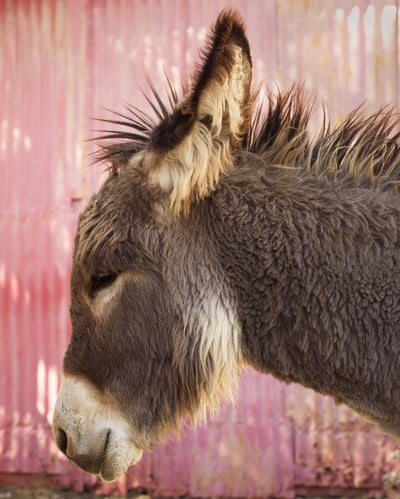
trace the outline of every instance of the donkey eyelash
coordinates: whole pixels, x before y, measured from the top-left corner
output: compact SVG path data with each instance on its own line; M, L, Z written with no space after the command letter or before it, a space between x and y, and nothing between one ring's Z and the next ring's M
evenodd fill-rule
M105 288L111 285L117 279L118 275L117 273L108 273L110 274L96 275L92 277L90 289L90 296L92 296L93 297L96 293Z

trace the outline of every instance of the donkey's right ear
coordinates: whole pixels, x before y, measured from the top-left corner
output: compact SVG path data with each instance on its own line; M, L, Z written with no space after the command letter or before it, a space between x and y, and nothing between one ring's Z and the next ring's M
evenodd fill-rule
M160 123L153 131L148 149L144 155L150 184L160 188L164 195L163 210L171 211L174 216L180 213L188 214L191 204L208 195L215 187L222 173L228 171L232 164L234 152L248 128L250 119L250 92L252 72L250 50L242 19L236 11L228 10L221 13L216 22L203 53L203 59L190 93L177 107L171 115Z

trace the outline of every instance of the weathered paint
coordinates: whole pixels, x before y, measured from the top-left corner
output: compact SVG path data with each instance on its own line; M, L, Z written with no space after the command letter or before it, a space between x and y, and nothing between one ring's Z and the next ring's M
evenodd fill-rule
M89 168L87 156L95 146L84 140L96 134L90 130L103 126L90 120L111 116L104 108L122 110L124 102L147 107L139 87L146 88L145 74L149 75L158 89L162 90L164 69L175 84L190 73L211 22L228 2L217 0L97 0L0 0L0 315L0 475L42 474L77 489L97 482L61 457L51 440L50 419L59 381L61 361L70 333L68 313L68 283L73 235L77 213L102 178L99 169ZM291 497L297 492L371 491L381 489L383 473L395 465L388 460L395 441L380 434L351 411L298 386L285 386L273 379L248 370L242 377L237 405L225 405L207 428L185 429L179 441L173 439L145 455L143 461L114 486L98 485L98 491L120 493L137 486L148 488L160 495ZM367 110L387 103L399 108L399 1L369 0L327 2L323 0L239 0L228 3L237 6L246 20L252 50L256 83L266 79L270 87L287 87L295 80L303 80L306 88L327 104L335 121L367 99Z

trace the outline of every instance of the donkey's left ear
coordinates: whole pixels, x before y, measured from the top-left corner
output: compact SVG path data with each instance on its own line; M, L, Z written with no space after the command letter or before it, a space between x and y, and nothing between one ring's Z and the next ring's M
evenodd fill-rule
M148 149L145 154L144 164L148 171L148 179L151 185L159 187L163 193L162 208L175 214L188 213L192 204L210 193L215 187L221 174L231 168L234 154L248 128L250 119L250 91L252 70L249 46L243 22L239 14L234 11L223 11L218 18L207 44L202 63L190 93L168 118L162 121L153 131Z

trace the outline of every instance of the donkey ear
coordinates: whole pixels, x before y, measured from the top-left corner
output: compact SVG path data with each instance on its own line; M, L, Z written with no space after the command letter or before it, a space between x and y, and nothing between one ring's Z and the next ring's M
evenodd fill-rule
M172 211L173 214L188 213L193 202L205 197L214 189L222 173L227 171L232 165L233 155L249 125L250 112L251 56L243 22L239 14L234 11L222 11L216 22L203 54L203 59L190 93L177 107L173 113L153 130L145 160L151 185L160 187L165 196L162 208Z

